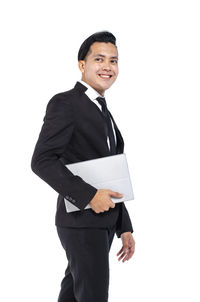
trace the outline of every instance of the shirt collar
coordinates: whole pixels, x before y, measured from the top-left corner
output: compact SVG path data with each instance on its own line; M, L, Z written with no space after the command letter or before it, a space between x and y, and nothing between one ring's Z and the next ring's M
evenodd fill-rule
M87 91L86 89L85 93L89 98L89 99L93 101L98 97L102 97L102 95L101 95L93 88L88 84L85 82L81 80L79 80L80 83L86 87L87 87Z

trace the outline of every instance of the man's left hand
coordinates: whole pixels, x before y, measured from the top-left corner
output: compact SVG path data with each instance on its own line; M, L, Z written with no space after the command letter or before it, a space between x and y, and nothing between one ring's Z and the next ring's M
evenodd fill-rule
M118 251L117 256L121 255L120 256L118 259L119 262L122 258L123 258L122 262L126 262L125 261L130 259L133 255L135 250L135 241L133 237L131 232L126 232L121 234L122 244L123 245L119 252Z

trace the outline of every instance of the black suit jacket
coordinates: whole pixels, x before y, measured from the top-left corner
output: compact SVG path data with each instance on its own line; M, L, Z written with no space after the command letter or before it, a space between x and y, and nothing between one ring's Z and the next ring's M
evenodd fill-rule
M107 211L97 214L91 209L83 210L97 192L97 189L84 181L81 177L72 174L70 170L65 167L66 164L109 156L111 155L107 143L107 127L105 119L101 111L96 104L92 102L84 92L88 89L78 81L72 90L54 95L47 105L46 112L40 134L32 157L31 166L32 170L55 190L59 193L57 201L57 208L55 222L57 226L66 227L77 227L102 228L116 226L116 232L118 239L123 232L129 231L133 232L131 221L127 210L124 203L116 203L115 208L111 208ZM123 153L124 145L123 139L113 117L112 118L115 128L117 140L117 154ZM76 206L81 210L75 212L67 213L64 202L64 197Z

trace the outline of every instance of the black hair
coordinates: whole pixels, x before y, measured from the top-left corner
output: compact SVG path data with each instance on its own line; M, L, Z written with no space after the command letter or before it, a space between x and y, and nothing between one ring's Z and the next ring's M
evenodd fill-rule
M106 31L100 31L102 32L97 32L88 37L82 44L80 47L78 54L78 61L80 60L84 60L88 53L91 45L95 42L99 42L110 43L114 44L117 48L116 43L116 39L114 35L110 32Z

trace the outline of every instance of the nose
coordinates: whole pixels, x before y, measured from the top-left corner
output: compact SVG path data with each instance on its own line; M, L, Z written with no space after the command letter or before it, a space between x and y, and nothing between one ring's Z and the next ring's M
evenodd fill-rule
M109 61L105 60L103 66L103 70L110 71L111 70L110 63Z

